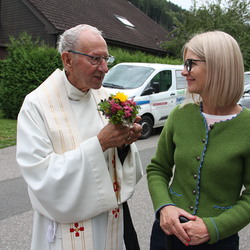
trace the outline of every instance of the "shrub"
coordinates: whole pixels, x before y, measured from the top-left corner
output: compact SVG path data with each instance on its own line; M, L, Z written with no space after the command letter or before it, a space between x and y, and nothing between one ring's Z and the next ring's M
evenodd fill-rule
M112 47L109 47L109 53L115 57L116 59L113 65L123 62L135 62L154 63L172 64L175 65L181 64L183 63L181 59L177 59L169 57L163 57L155 56L151 54L146 53L141 51L138 51L134 52L119 48L110 46Z
M8 57L4 60L0 60L0 108L2 117L10 119L16 119L25 96L32 91L38 86L57 68L62 68L62 63L59 54L55 48L49 47L39 40L33 41L31 36L26 33L22 33L18 39L10 37L10 42L8 45ZM139 51L134 52L115 47L109 47L109 53L116 57L115 63L112 66L118 63L125 62L142 62L155 63L176 64L180 64L183 62L179 59L175 59L167 57L159 57Z
M60 56L56 49L49 47L38 39L33 42L31 36L26 33L22 33L19 39L16 39L10 36L10 44L8 44L8 57L4 60L0 61L0 108L2 111L5 118L12 119L16 119L24 98L28 93L32 91L38 86L57 68L62 68Z

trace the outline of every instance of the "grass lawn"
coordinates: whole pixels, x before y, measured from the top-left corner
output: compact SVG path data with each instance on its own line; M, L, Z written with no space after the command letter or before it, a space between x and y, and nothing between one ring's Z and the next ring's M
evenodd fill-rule
M17 121L15 120L4 119L0 119L0 148L3 148L15 145L16 143L16 133Z

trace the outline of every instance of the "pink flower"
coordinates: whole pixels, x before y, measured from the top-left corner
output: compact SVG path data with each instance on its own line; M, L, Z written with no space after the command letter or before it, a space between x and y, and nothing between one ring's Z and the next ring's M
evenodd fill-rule
M133 123L136 116L140 107L136 105L136 103L132 100L128 100L126 95L122 93L118 93L115 95L111 94L108 99L101 100L101 101L98 105L98 111L101 111L104 116L110 120L108 121L114 124L118 124Z
M134 111L133 110L130 106L124 106L124 117L126 117L126 118L131 116L132 114L130 113Z
M116 113L118 110L122 110L121 109L120 105L113 100L110 101L111 107L111 111L112 113Z

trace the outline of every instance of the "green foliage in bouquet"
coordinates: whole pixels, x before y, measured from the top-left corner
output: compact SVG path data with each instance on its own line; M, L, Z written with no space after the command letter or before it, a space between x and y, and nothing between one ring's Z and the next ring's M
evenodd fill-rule
M118 92L116 95L112 94L111 94L109 98L101 101L98 105L98 110L101 111L104 116L109 119L109 122L113 124L118 124L129 125L133 124L134 121L139 111L140 107L132 100L128 100L126 95L123 93Z

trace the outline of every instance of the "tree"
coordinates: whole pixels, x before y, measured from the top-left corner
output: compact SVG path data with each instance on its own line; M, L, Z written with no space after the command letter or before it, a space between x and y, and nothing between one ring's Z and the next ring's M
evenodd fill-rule
M175 57L180 57L182 48L186 41L190 39L194 34L202 32L216 30L220 30L228 33L234 37L238 42L241 48L242 52L244 58L245 68L249 70L250 68L250 45L249 41L250 27L250 0L229 0L223 5L221 0L218 0L214 2L208 1L199 8L196 8L196 0L194 3L190 11L186 12L185 11L184 22L180 22L178 19L174 19L174 23L176 27L173 31L169 33L168 37L169 41L163 44L163 48L165 48L169 54Z
M168 1L164 0L130 0L130 2L138 8L157 23L167 30L167 31L171 31L173 28L173 18L177 18L179 21L183 21L183 12L186 12L178 6Z

